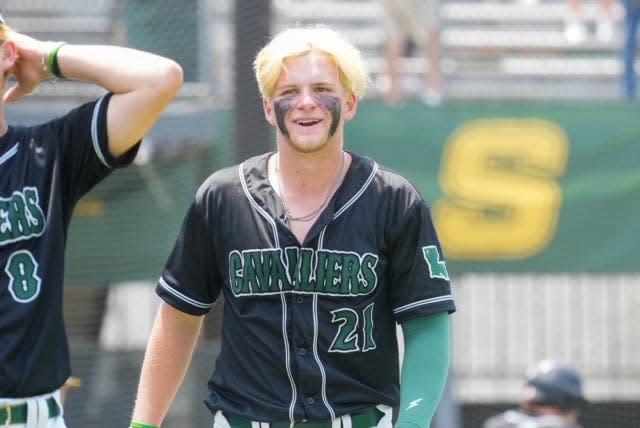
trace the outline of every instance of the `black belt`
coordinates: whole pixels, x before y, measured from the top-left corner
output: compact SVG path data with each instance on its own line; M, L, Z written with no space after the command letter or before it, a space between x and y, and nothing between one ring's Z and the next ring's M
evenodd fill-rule
M0 404L0 426L15 424L25 424L27 421L27 403L23 404L14 405L4 404ZM49 419L60 415L60 408L53 396L45 400L48 408Z
M352 428L364 428L375 427L385 414L383 412L374 407L363 412L350 415L351 423ZM227 420L231 428L252 428L252 421L250 420L227 414L223 412L223 415ZM319 421L317 422L294 422L292 426L304 428L332 428L332 421ZM288 422L276 422L268 424L269 428L290 428L292 424Z

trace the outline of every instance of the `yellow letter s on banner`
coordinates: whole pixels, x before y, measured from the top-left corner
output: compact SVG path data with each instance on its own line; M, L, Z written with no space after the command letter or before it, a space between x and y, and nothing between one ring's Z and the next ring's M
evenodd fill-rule
M491 119L474 121L464 125L455 132L445 146L440 173L440 181L445 198L434 205L434 217L447 258L463 260L519 259L530 257L544 250L555 234L561 208L562 190L557 180L566 170L568 159L568 140L564 131L553 122L537 119Z

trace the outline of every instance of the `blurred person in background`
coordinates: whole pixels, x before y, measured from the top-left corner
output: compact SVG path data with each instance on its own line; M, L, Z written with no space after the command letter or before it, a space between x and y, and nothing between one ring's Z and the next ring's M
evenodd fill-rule
M625 16L624 15L625 24L624 43L622 52L624 68L623 75L623 87L625 98L631 100L636 99L636 86L637 74L635 69L635 65L637 54L637 41L638 23L640 19L640 0L623 0Z
M38 40L12 30L0 15L0 68L4 98L0 102L0 228L0 345L0 425L16 428L65 428L63 401L66 392L62 389L71 374L69 348L63 316L64 253L73 210L79 199L116 169L129 165L136 155L140 142L181 88L183 79L182 69L175 61L149 53L117 46L71 44ZM106 93L97 99L81 105L62 116L38 125L22 126L7 123L5 113L8 103L14 102L31 93L42 83L56 78L82 81L100 86Z
M569 10L565 22L565 36L570 44L577 44L585 42L588 36L588 32L585 24L585 20L583 8L583 0L568 0ZM612 40L614 35L613 12L613 7L616 0L600 0L600 14L596 20L596 30L595 34L598 40L602 42L608 42Z
M572 366L551 360L544 360L528 370L526 377L525 396L519 408L506 411L490 418L483 424L483 428L582 428L578 421L581 410L587 403L583 393L583 383L581 373Z
M386 76L388 80L388 87L383 89L383 100L390 105L398 102L402 96L402 78L401 61L405 58L409 43L414 42L423 52L427 61L426 67L423 72L424 85L418 97L426 104L432 106L439 105L442 100L442 79L440 65L439 19L438 14L439 0L381 0L382 18L387 37L385 57L386 63Z

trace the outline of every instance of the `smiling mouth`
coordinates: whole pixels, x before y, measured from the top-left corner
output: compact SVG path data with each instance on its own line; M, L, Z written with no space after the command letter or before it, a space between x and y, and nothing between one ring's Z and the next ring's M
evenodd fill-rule
M321 120L302 120L300 121L296 121L296 124L300 126L307 127L315 125L321 122L319 121Z

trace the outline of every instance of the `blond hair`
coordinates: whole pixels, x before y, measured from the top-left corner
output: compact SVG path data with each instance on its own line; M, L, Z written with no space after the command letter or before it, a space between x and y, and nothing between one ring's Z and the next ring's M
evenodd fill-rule
M0 22L0 41L6 41L9 37L11 30L9 26L3 22Z
M363 96L369 83L369 77L365 69L361 53L342 35L328 27L319 25L311 27L302 27L287 29L278 34L265 46L258 53L253 63L256 79L263 98L269 99L273 97L277 80L284 69L284 61L288 58L304 55L312 51L318 51L327 55L335 62L338 72L339 79L348 95L354 94L359 98Z

